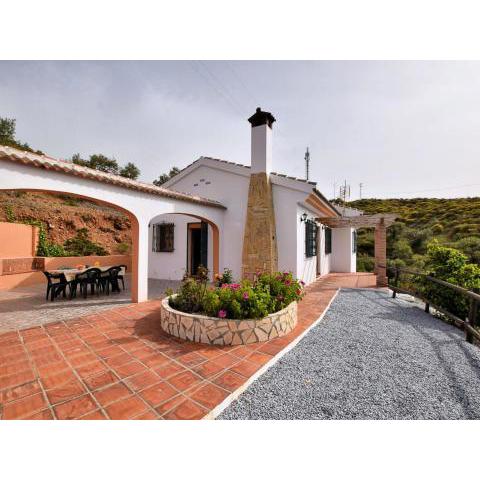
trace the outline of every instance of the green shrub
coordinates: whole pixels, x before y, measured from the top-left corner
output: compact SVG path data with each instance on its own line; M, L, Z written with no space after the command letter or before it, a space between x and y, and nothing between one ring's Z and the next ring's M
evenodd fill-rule
M427 273L434 277L464 288L471 291L480 291L480 266L468 263L466 255L453 248L441 246L435 242L428 246L425 266ZM463 319L467 317L470 303L468 298L461 294L447 287L432 282L422 277L416 277L414 281L419 291L434 304L445 309L451 313Z
M371 256L363 254L357 254L357 271L360 272L373 272L374 270L375 262L375 258Z
M7 221L7 222L12 223L14 223L16 220L16 216L13 209L12 205L6 205L5 208L5 213Z
M303 283L293 278L292 274L288 272L269 274L260 274L253 283L247 280L237 283L223 283L221 287L208 286L208 272L200 276L184 278L176 296L171 296L169 302L172 308L189 313L200 313L214 317L235 319L262 318L271 313L279 311L294 301L298 301L304 296Z
M123 255L128 253L129 252L131 247L130 244L123 242L122 242L117 245L117 251L118 253Z
M69 256L86 256L95 255L104 256L109 254L102 246L91 241L89 238L88 230L86 228L82 228L77 231L76 236L64 242L65 250Z
M223 274L221 275L217 274L215 277L215 286L220 287L224 284L228 284L233 282L233 273L231 269L225 268Z

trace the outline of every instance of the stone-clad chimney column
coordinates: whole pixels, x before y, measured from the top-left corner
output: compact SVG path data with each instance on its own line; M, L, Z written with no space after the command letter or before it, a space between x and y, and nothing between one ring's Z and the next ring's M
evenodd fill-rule
M256 113L247 120L252 124L251 151L251 172L248 199L247 213L244 234L242 261L242 278L253 278L256 272L273 272L277 270L278 259L272 187L270 181L270 174L272 163L272 125L275 120L272 114L257 108Z

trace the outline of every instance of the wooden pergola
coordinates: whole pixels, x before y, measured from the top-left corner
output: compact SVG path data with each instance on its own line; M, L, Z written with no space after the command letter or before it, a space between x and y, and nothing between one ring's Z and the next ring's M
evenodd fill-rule
M335 217L322 217L315 219L319 222L331 228L343 228L348 227L357 229L360 228L375 228L375 269L374 271L377 276L377 287L383 287L387 286L386 264L387 260L386 249L386 229L394 223L398 215L394 214L376 214L372 215L361 215L349 217L345 216Z

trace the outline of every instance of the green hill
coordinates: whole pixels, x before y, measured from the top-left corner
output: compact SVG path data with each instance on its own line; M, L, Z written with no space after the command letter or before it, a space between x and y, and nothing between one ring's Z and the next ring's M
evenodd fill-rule
M398 221L388 229L387 254L390 261L401 266L409 266L421 269L423 265L423 257L428 243L435 240L442 245L456 248L467 255L470 262L480 264L480 197L441 199L431 198L397 199L364 199L350 202L348 206L362 210L365 214L384 213L398 213ZM372 229L363 229L359 232L358 247L358 270L371 270L373 266L374 244L373 233Z

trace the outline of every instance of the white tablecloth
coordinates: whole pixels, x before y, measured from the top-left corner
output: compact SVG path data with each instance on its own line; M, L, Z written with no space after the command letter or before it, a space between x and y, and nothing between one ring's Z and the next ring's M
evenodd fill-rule
M112 268L112 266L91 266L91 267L83 269L61 269L51 270L50 273L56 273L54 274L63 273L65 276L67 281L71 281L74 280L76 275L84 272L92 268L97 268L101 270L102 272L106 271L110 268ZM123 266L119 274L121 275L125 275L125 269Z

